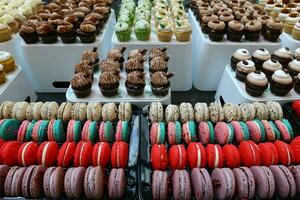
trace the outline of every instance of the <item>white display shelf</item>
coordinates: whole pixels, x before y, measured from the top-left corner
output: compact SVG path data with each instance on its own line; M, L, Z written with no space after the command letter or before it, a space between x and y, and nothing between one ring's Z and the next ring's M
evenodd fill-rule
M226 102L236 103L245 102L253 102L257 101L259 102L272 101L276 101L282 104L295 100L299 100L300 99L300 95L294 91L294 89L291 90L287 95L283 96L277 96L270 92L270 85L268 88L260 97L255 97L251 96L246 92L245 87L245 83L240 81L236 79L235 74L235 72L231 69L230 65L226 65L225 69L215 96L215 101L220 101L221 96L225 103Z
M161 102L166 105L171 103L171 92L169 89L169 93L164 97L158 97L153 94L151 90L150 81L150 75L148 72L148 66L146 66L145 69L145 77L146 85L144 89L144 93L142 95L138 96L132 96L128 95L125 85L126 77L126 72L122 71L120 75L121 76L120 83L117 95L112 97L106 97L102 95L100 89L98 85L99 80L100 72L94 74L94 78L92 86L91 93L88 97L82 98L77 98L73 91L73 90L70 85L69 87L66 96L67 101L75 103L82 102L89 102L94 101L106 103L107 102L120 102L124 101L128 102L133 103L139 106L144 106L152 102ZM173 80L174 76L171 80L171 83Z
M0 102L2 102L6 100L15 101L23 101L27 99L31 101L36 101L37 97L32 87L30 82L21 67L17 65L15 70L6 74L6 82L0 85Z
M114 32L111 40L113 48L125 46L127 47L125 54L127 58L126 52L127 54L131 49L147 48L149 52L152 48L156 47L160 48L164 47L168 47L167 53L170 57L168 64L169 72L175 72L176 76L172 78L171 87L172 91L186 91L192 89L192 42L193 38L191 37L190 41L186 42L180 42L176 40L175 34L174 33L171 42L160 42L157 38L157 36L154 25L152 24L151 32L149 41L138 41L136 37L133 28L132 30L131 37L130 41L126 42L120 42L117 38Z
M281 46L280 41L276 42L271 42L264 40L262 36L259 41L253 42L247 41L243 39L241 42L232 42L227 40L225 35L223 41L217 42L211 41L207 35L203 33L199 24L199 23L191 10L189 10L189 14L191 23L193 30L193 39L194 37L193 46L193 84L196 89L204 91L215 91L217 88L221 78L224 67L230 60L231 56L237 49L242 48L247 49L251 53L260 48L265 48L271 52L280 48Z
M289 49L293 52L296 50L294 49L300 48L300 42L299 40L295 40L291 35L284 32L283 32L280 37L282 43L282 47L286 47L291 48Z
M85 44L79 42L72 44L63 44L59 39L57 43L51 44L44 44L40 43L34 44L27 44L22 40L21 45L22 53L26 59L25 64L29 72L30 70L29 77L36 92L65 92L68 88L58 88L53 86L53 82L68 82L70 78L74 72L74 68L75 64L79 62L82 54L85 49L91 49L95 46L98 47L99 59L104 59L111 48L110 38L111 38L113 31L113 27L115 23L115 15L113 9L107 22L104 26L101 33L97 37L95 43ZM79 40L78 36L76 40Z

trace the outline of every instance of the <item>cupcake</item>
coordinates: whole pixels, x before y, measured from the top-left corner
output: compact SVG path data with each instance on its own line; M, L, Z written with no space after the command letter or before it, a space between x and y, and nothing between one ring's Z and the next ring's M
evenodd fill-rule
M269 0L265 5L265 10L268 15L270 15L273 10L275 6L275 2L273 0Z
M90 21L84 21L86 22L82 22L79 29L77 29L77 33L82 43L91 43L95 42L96 38L96 28L95 24Z
M36 30L39 36L43 42L44 43L46 44L53 43L57 42L57 34L56 30L53 29L50 23L46 22L44 22L42 23L38 26Z
M75 9L74 9L72 13L73 14L77 17L79 23L82 23L84 19L85 15L85 13L81 11L79 11Z
M218 17L217 16L212 14L207 14L209 15L204 15L202 18L201 29L204 34L208 34L209 32L208 26L208 22L211 21L218 20Z
M120 73L120 64L116 61L109 59L104 59L106 60L102 60L99 65L99 69L102 73L108 71L118 71L116 72Z
M120 42L125 42L130 40L131 32L131 28L127 23L123 22L117 22L114 28L115 28L115 33L117 37Z
M261 23L262 27L262 35L264 35L266 28L267 25L270 20L271 22L272 18L270 16L264 15L263 16L259 16L258 19Z
M137 71L133 71L127 75L127 78L125 82L126 89L128 94L132 96L138 96L143 94L145 85L145 76L143 72Z
M225 16L232 15L233 14L232 9L228 8L222 8L224 9L220 9L217 14L219 14L217 15L221 17L222 15ZM224 21L222 19L219 20Z
M294 78L294 87L295 93L296 91L299 95L300 93L300 74L299 74L295 77Z
M58 25L57 30L58 35L60 36L63 43L75 43L76 41L76 33L74 29L73 24L72 24L68 22L63 22L62 24Z
M249 22L254 21L252 20L257 20L257 16L256 18L252 12L251 14L247 15L247 14L242 17L241 22L242 23L245 25L246 24Z
M0 22L4 24L7 24L7 27L8 25L13 33L17 33L19 31L19 27L20 28L18 23L12 15L8 14L4 14L1 18L0 16Z
M245 82L246 78L248 74L255 71L255 65L253 61L249 60L245 60L238 62L236 66L236 78L242 82Z
M103 96L110 97L117 95L118 92L119 82L120 81L119 76L116 75L115 72L110 71L106 71L106 72L101 73L99 80L99 81L98 85Z
M152 93L157 96L165 96L169 93L170 83L169 79L175 75L174 73L156 72L151 76L151 83L150 81Z
M147 49L133 49L135 50L131 50L128 55L128 59L135 59L142 63L144 63L145 59L146 61L146 56L145 58L147 51Z
M262 66L262 72L264 72L268 79L269 80L270 80L273 74L276 70L282 69L282 65L277 60L273 59L268 59L270 60L265 61Z
M93 47L93 49L92 50L88 49L84 50L82 56L82 60L88 60L91 64L93 66L94 70L97 70L98 68L99 63L99 59L97 49L97 47Z
M48 22L52 25L53 29L54 29L56 30L58 26L59 25L63 23L62 17L58 14L54 14L56 13L52 14L48 20Z
M19 33L22 38L23 39L25 43L29 44L33 44L38 42L39 40L39 36L36 30L37 24L37 22L32 20L28 20L22 25Z
M12 34L11 29L5 24L1 24L0 22L0 42L5 42L11 39Z
M239 8L238 10L234 12L234 14L235 20L240 21L241 21L241 20L245 15L246 13L244 9L243 8Z
M237 49L234 53L232 57L231 58L231 67L234 71L236 68L236 66L238 62L245 60L250 60L251 58L251 56L248 50L244 49Z
M284 68L286 68L288 65L290 61L291 63L292 59L292 54L289 48L288 47L284 47L282 48L281 48L273 52L274 53L270 56L274 59L277 60L281 63Z
M192 31L191 25L188 22L178 21L178 19L175 23L175 34L177 41L184 42L186 42L190 40L190 38Z
M292 37L296 40L300 40L300 22L298 21L294 26L292 30Z
M300 61L299 59L295 59L288 64L288 68L287 68L289 72L292 77L297 76L300 72Z
M283 96L287 94L293 87L293 80L289 73L285 70L286 71L280 70L276 70L272 76L272 77L270 81L270 91L274 94L279 96Z
M80 62L75 65L75 69L74 73L80 73L91 74L92 76L93 72L93 67L91 63L87 60L81 60Z
M285 22L284 25L284 32L290 34L291 34L295 24L299 21L300 18L298 13L294 12L290 13L289 13L288 17L287 17Z
M149 70L152 74L158 71L160 71L167 72L168 70L168 60L167 62L164 58L160 57L155 57L151 60Z
M262 68L263 63L271 58L271 56L268 50L264 48L262 48L257 50L253 53L252 58L252 60L255 64L257 70L261 70Z
M86 17L85 15L84 22L88 21L92 22L95 26L96 28L96 32L95 30L96 35L99 35L102 28L103 24L101 20L102 20L102 16L96 13L92 13L88 14Z
M126 48L127 47L121 47L119 48L115 48L110 50L107 55L107 58L115 61L119 62L121 70L123 68L123 64L125 59L124 58L123 53L125 52Z
M215 20L213 21L209 21L208 26L209 31L208 35L209 33L209 38L213 41L222 41L225 33L225 23L222 21Z
M300 48L296 48L298 49L295 49L294 58L300 60Z
M283 8L279 14L278 19L280 22L285 23L286 19L288 16L290 12L290 10L286 8Z
M246 92L250 95L256 97L257 97L261 96L268 87L268 80L263 72L258 71L254 71L254 72L249 73L246 78L245 84Z
M69 14L65 16L63 20L64 22L68 22L72 24L73 24L74 29L77 30L79 28L80 24L78 18L73 14Z
M169 42L173 39L172 38L173 33L172 26L169 22L163 22L159 23L159 24L157 28L157 36L159 41L164 42Z
M89 75L82 73L76 73L78 74L74 74L70 82L72 88L75 95L79 98L87 97L91 93L92 81L91 77Z
M138 61L140 60L134 59L129 59L125 64L125 69L126 73L130 73L134 71L144 72L144 64L140 62Z
M165 59L165 61L168 61L169 58L166 52L167 48L168 47L165 47L161 48L152 48L149 53L149 65L151 61L154 57L161 57Z
M252 20L254 21L251 21L245 24L245 28L244 33L245 35L245 39L251 41L255 41L259 40L261 33L262 26L260 22L261 21L256 20Z
M227 27L229 22L233 20L234 20L234 16L231 14L226 13L223 15L219 16L219 20L224 22L226 27Z
M241 22L234 20L233 20L228 23L227 32L227 39L230 41L238 42L242 40L241 39L243 35L244 30L244 26Z
M140 20L135 23L135 30L136 38L140 41L148 41L150 38L151 29L150 24L148 21L144 20Z
M272 42L276 42L281 34L283 29L283 25L280 21L276 21L270 20L267 24L265 30L263 34L264 39L265 39Z

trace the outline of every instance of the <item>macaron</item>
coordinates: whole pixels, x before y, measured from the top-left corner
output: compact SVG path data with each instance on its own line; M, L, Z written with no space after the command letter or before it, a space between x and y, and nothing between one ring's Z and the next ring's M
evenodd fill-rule
M263 142L265 141L265 130L263 124L260 122L261 121L256 119L252 121L247 121L246 123L250 133L250 139L256 143Z
M25 142L26 140L26 135L27 129L30 123L28 120L24 120L21 124L18 131L17 136L17 141L20 142Z
M61 167L49 167L45 172L44 176L43 185L44 193L46 197L51 199L56 198L61 198L63 194L64 188L64 184L65 172L63 168Z
M249 140L250 136L249 130L245 122L241 121L240 122L236 121L232 121L230 124L232 125L234 132L234 141L238 144L242 142L243 141Z
M211 178L214 190L214 193L215 199L232 199L233 197L234 196L236 183L235 182L235 177L231 169L227 168L217 168L213 170L211 174Z
M222 105L219 103L210 103L209 105L209 109L210 119L213 123L217 123L219 121L223 121L224 119L224 111Z
M29 103L27 102L16 102L13 107L11 111L11 118L14 119L21 121L25 120L26 118L26 112L27 108L29 105Z
M292 151L294 155L294 160L296 164L300 164L300 136L297 136L296 138L291 141L290 146Z
M78 120L81 121L86 121L87 113L87 105L84 103L75 103L74 105L73 103L71 115L72 119Z
M193 168L191 172L191 182L194 194L195 199L198 200L204 199L209 200L213 200L214 194L213 187L212 183L211 178L208 172L205 168Z
M23 196L22 193L22 181L27 167L21 167L15 166L11 168L10 169L5 179L4 188L5 196L12 197L18 197Z
M220 145L216 144L217 145L212 144L208 144L206 147L206 153L207 167L211 169L218 168L219 168L223 167L223 163L224 161L222 149Z
M87 105L87 120L96 121L100 121L102 118L102 107L101 103L97 102L89 102Z
M0 119L10 119L11 117L11 115L12 109L15 103L11 101L3 101L0 107Z
M47 134L49 122L48 120L40 120L36 122L33 128L32 133L32 140L36 142L42 142L47 140Z
M179 144L181 143L182 135L182 130L181 125L179 121L174 121L176 122L168 122L167 129L168 140L168 144L171 145Z
M107 103L103 105L102 110L102 117L103 121L117 121L118 117L118 111L117 107L115 103Z
M193 107L190 103L186 103L184 102L180 104L179 109L180 119L183 124L188 122L190 121L194 121L194 111Z
M242 141L239 146L239 150L241 161L242 166L251 167L251 166L260 165L260 154L258 146L252 141Z
M282 165L274 165L269 167L273 174L275 182L275 187L276 193L280 198L285 199L290 198L294 198L296 195L296 185L295 180L292 173L291 172L288 168Z
M294 156L292 151L290 145L282 141L277 140L277 141L274 142L274 144L277 150L278 154L278 163L287 166L292 165L294 161Z
M300 116L300 100L296 100L294 101L293 101L291 106L293 110L297 116Z
M203 121L208 121L209 119L209 109L207 104L205 103L196 103L194 107L194 112L195 120L198 124L199 123Z
M33 103L33 104L31 108L31 115L30 113L32 120L38 120L42 119L41 114L41 109L43 105L43 102L37 102ZM27 109L28 111L28 108Z
M77 198L77 199L82 197L84 193L84 180L86 169L87 168L81 167L71 167L73 168L69 168L66 172L64 180L64 191L68 198L73 199Z
M204 145L206 145L210 143L214 143L215 139L215 135L213 125L210 121L204 122L203 121L199 123L198 128L198 137L200 142Z
M163 121L164 116L164 112L162 104L159 102L153 102L150 104L149 111L149 118L152 124L154 122L159 122Z
M281 140L281 133L280 132L273 121L269 121L269 123L274 131L276 136L277 141L278 140Z
M37 154L39 146L36 142L24 142L20 147L18 151L18 164L21 166L27 167L28 166L37 164Z
M33 119L32 106L33 108L34 103L30 103L27 107L26 112L26 118L27 120L32 121Z
M195 142L197 141L196 126L195 122L193 121L189 121L185 123L182 126L182 137L185 143L188 144L191 142Z
M254 105L255 111L255 118L259 119L260 120L268 120L269 118L269 112L268 108L265 103L257 102L252 103L253 107Z
M103 174L101 166L97 166L95 167L91 166L86 169L86 170L84 178L84 185L85 197L87 197L89 199L102 199L104 195L104 174Z
M73 104L72 106L72 103L68 102L64 102L60 104L57 115L57 118L63 121L67 121L71 120L72 108Z
M155 199L168 199L168 173L165 171L154 170L153 174L152 175L151 190L152 194L152 198Z
M296 185L296 192L298 196L300 193L300 166L298 165L294 165L289 167L288 168L293 175Z
M32 165L26 169L22 182L22 193L24 197L29 198L35 199L43 197L44 192L43 189L43 184L44 174L46 170L46 169L44 166L40 165Z
M111 164L112 168L126 168L128 162L128 158L129 146L127 143L120 141L122 142L115 142L112 147L111 154Z
M48 120L55 119L57 118L57 115L59 107L58 103L54 101L48 102L48 105L45 107L47 107L46 111L47 111L46 115ZM41 116L43 112L44 111L41 111Z
M221 144L219 145L224 145L233 141L234 135L234 130L231 124L229 122L228 124L224 122L217 122L214 129L215 135L215 139L216 143Z
M10 166L13 166L18 165L18 151L20 147L20 146L19 142L15 141L8 141L3 144L1 148L1 156L3 164Z
M76 151L76 143L74 142L66 142L65 141L59 150L57 157L57 165L61 167L68 168L66 167L71 167L72 163L73 164L75 149Z
M25 141L31 141L32 139L32 135L33 129L35 125L35 124L38 122L34 120L32 121L28 124L28 125L25 136Z
M101 122L98 133L99 133L99 138L100 142L106 142L113 143L115 138L113 125L112 124L110 121L105 121L107 122L102 121L104 122Z
M280 132L281 138L282 140L286 142L290 142L292 140L294 136L292 128L289 122L287 121L289 120L284 119L282 120L276 120L275 123L276 126Z
M242 167L238 168L234 168L233 170L233 173L235 178L236 188L236 197L239 199L253 199L255 194L255 182L254 177L250 169L246 167Z
M191 142L188 146L187 151L187 157L188 165L190 169L197 168L204 168L206 165L206 154L205 147L200 143L195 142Z
M265 142L267 143L262 143L258 144L259 152L260 150L261 165L266 166L277 165L278 163L278 153L276 148L273 143L269 142Z
M93 146L91 142L80 141L77 145L76 148L74 156L74 166L77 167L81 166L83 167L87 167L91 164L91 160L93 148Z
M56 165L58 152L59 152L59 147L57 143L52 141L53 142L43 142L39 147L37 154L37 158L39 165L44 165L42 166L48 167Z
M155 144L164 144L165 142L166 133L165 128L165 123L163 122L156 122L152 123L150 130L150 141L152 145Z
M129 122L127 121L123 121L119 120L117 124L115 138L116 141L123 141L128 143L130 139L130 137Z
M17 140L18 132L18 130L20 126L20 122L18 120L12 119L4 119L0 125L0 137L6 141L13 140Z
M110 163L111 155L111 148L109 144L110 143L104 142L98 142L98 143L94 145L92 155L92 160L93 166L101 166L103 168L107 168L108 164Z
M245 122L253 120L255 118L255 114L256 114L255 108L252 104L248 103L243 103L239 105L240 110L241 112L241 116L240 120Z
M59 143L63 143L66 139L66 135L65 134L63 125L63 121L59 119L58 120L52 119L49 121L47 133L48 139L48 141L55 141Z
M118 119L122 121L131 121L132 115L132 107L130 103L126 102L120 102L119 106L118 107Z
M85 142L91 141L89 142L95 143L97 139L97 123L96 121L92 121L88 120L89 121L86 121L83 127L81 135L82 141L87 141Z
M111 199L122 199L125 193L126 185L126 177L124 169L120 168L121 169L114 169L116 168L112 169L109 175L108 184L108 197Z
M192 193L191 184L189 174L186 170L175 170L172 178L173 190L173 198L176 199L191 199Z
M225 122L237 121L239 120L241 115L239 107L237 104L229 103L225 103L223 106L224 114L224 118Z
M224 166L225 166L232 169L240 166L240 155L238 149L235 145L231 144L227 144L222 147L222 149L224 162Z
M155 144L151 146L151 161L152 169L155 170L161 170L163 171L167 169L168 165L168 156L166 146L162 144L161 145Z
M10 167L6 165L0 165L0 193L2 197L4 194L4 186L7 175L10 169Z
M283 119L283 111L281 106L278 102L274 101L268 101L264 104L267 106L269 113L270 120L275 121L275 120L279 120Z
M68 122L68 123L66 140L72 142L72 141L77 142L79 142L81 139L82 123L79 121L73 120L73 119Z
M274 142L276 139L276 132L274 132L279 130L274 130L272 125L266 120L261 120L261 124L263 125L265 131L266 137L266 141L270 142Z
M178 121L179 117L179 107L176 105L169 104L166 108L165 111L165 120L168 124L168 122L173 122Z
M182 145L174 145L170 147L169 152L169 165L172 170L179 169L181 170L185 168L187 161L187 155L185 147Z

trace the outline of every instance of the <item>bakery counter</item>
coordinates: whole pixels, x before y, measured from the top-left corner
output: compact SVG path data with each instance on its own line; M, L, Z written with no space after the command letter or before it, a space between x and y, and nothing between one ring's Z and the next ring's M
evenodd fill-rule
M300 47L300 41L293 38L292 37L292 36L284 32L283 32L280 37L282 46L284 47L288 47L293 51L297 50L296 49Z

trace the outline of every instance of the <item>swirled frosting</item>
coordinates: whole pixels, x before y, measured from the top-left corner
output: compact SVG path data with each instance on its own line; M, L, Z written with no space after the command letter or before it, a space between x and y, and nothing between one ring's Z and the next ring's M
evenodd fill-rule
M127 23L123 22L119 22L121 21L117 22L115 26L114 27L116 32L120 32L125 31L129 29L129 25Z
M295 59L289 63L288 66L289 68L297 72L300 72L300 60L296 59Z
M273 72L277 70L282 69L282 66L277 60L271 59L268 60L263 63L263 64L262 68L268 70L268 71L272 71Z
M277 50L273 53L274 55L282 58L292 59L292 53L290 49L286 47L282 47L284 48L281 48Z
M90 84L91 84L92 80L90 76L87 76L83 73L76 73L78 74L74 74L70 82L72 87L75 88L87 86Z
M260 86L264 86L268 84L268 80L266 76L263 72L257 71L253 72L252 72L247 75L247 81L254 85Z
M143 72L138 71L134 71L130 73L127 76L127 81L132 84L145 84L145 76Z
M129 59L125 64L125 68L128 70L132 71L139 70L144 70L144 66L143 63L139 62L139 60L133 59Z
M269 60L271 57L271 56L268 50L264 48L256 50L253 54L253 57L263 61Z
M293 81L291 76L289 75L290 74L282 70L277 70L273 73L272 78L272 80L275 82L286 85L292 84L292 80Z
M102 85L107 85L119 83L119 77L112 72L111 71L108 71L101 73L99 80L99 84Z
M165 59L161 57L155 57L151 60L150 65L151 69L158 71L158 70L162 70L166 69L167 65L167 62L165 62Z
M249 60L242 60L244 61L239 61L236 66L237 68L236 70L240 72L247 73L254 72L255 70L255 65L253 61Z
M244 49L238 49L234 52L233 57L239 60L250 60L251 58L251 56L248 50Z

